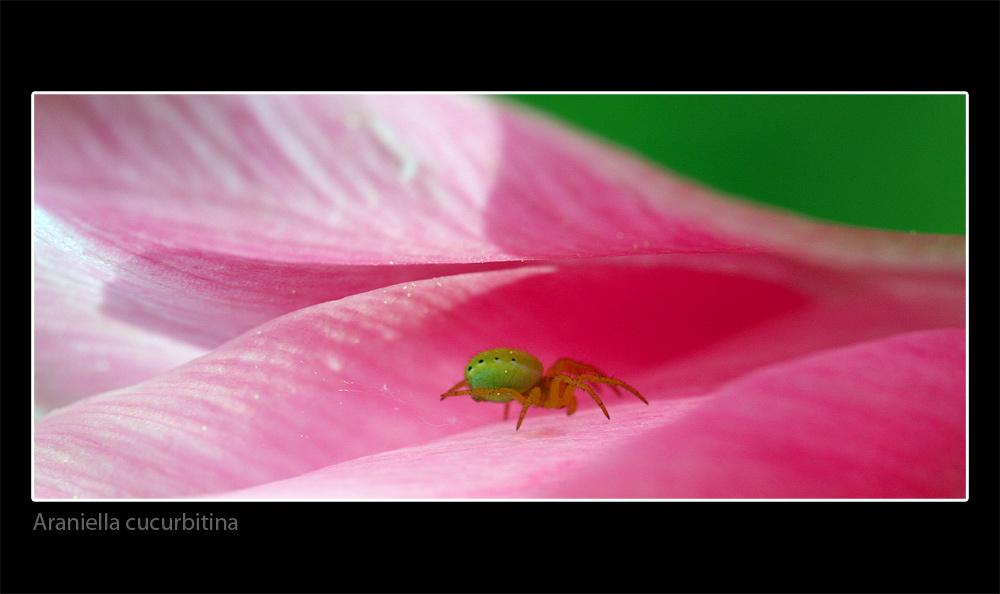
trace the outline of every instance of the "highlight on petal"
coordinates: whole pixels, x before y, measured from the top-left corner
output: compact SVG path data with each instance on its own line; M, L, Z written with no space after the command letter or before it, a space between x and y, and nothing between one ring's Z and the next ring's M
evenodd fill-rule
M460 99L392 101L356 96L38 96L35 103L36 289L38 293L38 396L43 409L58 406L86 395L123 386L165 370L278 315L343 296L405 281L469 270L453 263L484 262L490 254L476 249L475 201L485 201L497 157L494 106ZM132 343L132 348L82 357L78 342L92 338L99 344ZM436 129L425 129L426 120L438 123ZM80 341L60 340L63 335L80 337ZM409 170L420 157L420 172ZM83 280L84 288L66 280Z
M919 291L899 277L893 282L866 274L816 275L809 267L766 256L741 256L742 267L734 269L729 256L708 254L639 263L617 259L562 266L529 267L407 283L311 307L276 319L164 375L123 390L94 396L55 412L36 423L36 497L183 497L244 489L372 455L428 443L490 423L513 433L513 423L500 424L500 407L456 398L439 403L438 396L461 378L464 362L478 349L506 345L528 350L548 364L563 355L590 361L639 388L651 403L637 420L673 414L676 398L702 396L755 369L824 349L924 328L961 325L961 291L951 279L936 283L924 280ZM551 416L570 426L595 422L615 433L627 425L616 425L619 408L634 405L608 398L611 421L532 408L519 435ZM503 496L503 484L493 483L490 496ZM403 489L387 496L409 497L412 493Z
M628 254L748 249L747 228L734 232L717 230L718 206L726 203L621 151L494 101L460 96L41 96L36 97L36 194L38 202L60 217L138 254L153 248L225 254L269 261L363 264L455 262L587 257Z
M323 262L351 264L454 262L458 253L475 262L490 258L497 251L480 240L476 214L487 199L502 156L498 108L492 103L448 96L357 96L353 95L231 96L66 96L40 95L35 104L36 194L39 203L66 219L139 252L148 247L224 254L282 262Z

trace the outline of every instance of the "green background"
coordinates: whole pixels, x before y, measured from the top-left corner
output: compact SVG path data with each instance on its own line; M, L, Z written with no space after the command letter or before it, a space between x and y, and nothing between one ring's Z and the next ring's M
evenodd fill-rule
M506 95L636 151L674 171L718 190L827 221L877 228L928 233L965 234L965 95L552 95Z

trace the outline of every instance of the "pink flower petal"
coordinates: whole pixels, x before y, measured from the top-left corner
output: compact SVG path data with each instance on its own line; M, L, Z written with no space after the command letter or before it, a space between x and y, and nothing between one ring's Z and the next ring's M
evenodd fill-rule
M763 368L716 391L678 420L650 431L608 453L585 470L545 494L552 497L727 498L966 498L965 398L966 336L964 330L940 330L907 334L830 351L781 365Z
M965 333L960 330L942 330L905 335L864 343L765 368L703 396L658 401L652 410L634 402L615 407L613 422L604 422L598 411L587 411L573 424L555 416L537 420L516 434L499 425L491 425L426 444L356 459L289 479L218 495L227 499L494 498L965 498Z
M910 369L895 340L939 345L933 329L964 327L963 238L916 236L820 225L714 196L619 151L492 102L448 96L156 97L41 97L36 101L36 400L45 408L77 401L40 419L35 426L35 497L185 497L258 489L285 493L312 471L301 496L432 496L434 469L479 466L480 477L453 483L447 496L590 496L594 481L649 472L654 484L622 485L615 496L729 496L737 482L748 496L955 496L956 385L964 376L954 357L938 357L948 387L902 371L886 377L904 390L945 393L944 409L926 412L888 385L878 407L833 399L813 380L804 395L794 379L813 377L815 360L802 357L871 340L835 360L840 383L872 396L870 376L884 365ZM499 421L499 406L437 396L456 382L469 355L501 345L529 350L548 363L563 355L587 360L640 388L651 404L609 398L610 422L585 403L575 416L533 408L520 432ZM506 455L483 452L498 434L507 445L528 437L534 426L589 454L544 485L516 475ZM914 439L884 450L888 477L859 484L830 471L810 479L801 456L777 454L772 439L837 459L839 467L869 478L877 468L859 459L875 442L859 420ZM778 481L747 481L735 450L673 451L674 432L747 445L759 470ZM715 464L721 451L733 460L714 469L633 463L635 445ZM798 415L820 430L826 413L842 416L852 429L840 443L818 430L816 440L796 439ZM732 426L746 394L746 419L763 421L768 406L780 407L767 434ZM772 402L755 382L769 365L788 370ZM926 425L940 428L946 461L922 454ZM942 471L949 471L936 486L913 476ZM664 487L669 480L692 487L681 495ZM395 454L415 461L408 477ZM895 406L904 422L889 424ZM810 401L802 412L787 403Z
M36 407L43 411L68 404L82 397L136 383L203 354L227 340L267 320L313 304L429 275L446 275L467 271L468 265L444 264L381 266L280 262L229 256L221 253L160 250L138 255L121 250L111 242L70 227L41 208L36 208L35 279L36 311ZM477 267L485 270L509 267L505 263L487 263Z
M741 256L744 268L732 270L721 256L683 257L668 265L629 266L622 262L561 267L532 267L408 283L323 304L276 319L171 372L124 390L91 397L47 416L36 423L36 497L176 497L247 488L369 455L424 443L489 423L513 432L512 423L500 423L500 407L456 398L440 403L437 396L457 381L469 356L484 348L507 345L531 351L548 363L563 355L590 361L639 388L650 401L649 415L671 414L676 397L704 394L755 369L827 348L916 329L961 324L961 291L950 278L937 283L925 278L919 292L906 280L894 282L865 274L836 276L828 287L803 267L767 257ZM570 426L594 421L532 408L522 432L549 414ZM619 406L636 403L609 399L612 432Z
M541 119L488 100L450 96L40 96L35 104L36 192L37 400L43 410L153 376L277 316L318 303L406 281L499 267L501 262L645 254L721 252L779 252L805 259L848 264L890 262L900 267L949 269L964 258L961 238L936 238L856 231L810 223L716 197L616 149L588 140Z

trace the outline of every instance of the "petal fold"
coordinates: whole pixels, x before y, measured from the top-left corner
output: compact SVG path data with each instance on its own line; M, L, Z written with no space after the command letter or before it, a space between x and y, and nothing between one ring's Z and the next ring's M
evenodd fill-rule
M650 401L650 412L667 399L702 395L756 369L826 349L915 330L961 323L961 290L947 283L917 291L904 282L886 288L885 280L861 275L828 279L825 286L798 265L771 258L743 256L746 266L734 271L720 254L679 258L670 266L629 266L617 259L569 266L528 267L411 282L326 303L277 318L172 371L129 388L91 397L54 412L36 423L36 497L179 497L239 489L274 481L366 456L417 445L491 423L513 432L512 423L500 424L500 407L456 398L439 403L438 396L461 378L464 362L478 351L503 345L528 350L549 364L563 355L590 362L638 387ZM523 430L551 415L568 424L583 423L580 412L568 418L562 412L532 409ZM629 403L606 397L614 422L617 408Z
M656 401L656 409L632 403L614 407L613 422L605 422L596 409L581 414L576 425L555 417L539 418L516 434L494 424L433 442L342 463L286 480L214 496L226 499L564 498L727 499L965 498L965 332L958 329L908 334L829 351L759 371L700 397Z

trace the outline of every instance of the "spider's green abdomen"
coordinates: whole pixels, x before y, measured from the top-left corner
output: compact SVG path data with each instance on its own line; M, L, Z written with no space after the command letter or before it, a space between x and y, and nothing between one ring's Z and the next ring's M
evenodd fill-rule
M466 381L470 388L477 389L488 389L506 387L523 393L539 381L543 373L543 368L539 360L526 352L514 349L500 348L482 352L471 359L468 364L465 373Z

